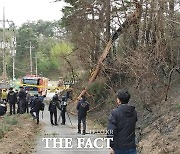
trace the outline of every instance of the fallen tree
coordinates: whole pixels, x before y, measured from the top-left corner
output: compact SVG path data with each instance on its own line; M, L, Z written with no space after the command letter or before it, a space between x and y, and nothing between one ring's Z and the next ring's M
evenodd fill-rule
M83 95L86 93L88 88L91 84L97 77L103 65L103 62L106 58L111 48L114 41L126 30L133 24L136 23L141 16L141 12L142 8L141 4L136 0L134 0L133 4L134 3L136 7L136 10L132 15L128 16L124 23L120 26L112 36L108 42L104 50L103 51L102 55L101 55L95 68L93 74L89 80L87 85L86 86L82 91L76 100L75 103L77 103L77 102L81 97Z

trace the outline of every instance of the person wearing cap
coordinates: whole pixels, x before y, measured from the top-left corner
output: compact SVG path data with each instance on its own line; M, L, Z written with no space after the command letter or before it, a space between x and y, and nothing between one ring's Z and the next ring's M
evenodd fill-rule
M87 112L89 109L89 104L86 100L86 97L83 95L82 95L80 100L77 105L76 109L78 110L78 132L80 135L81 131L81 120L83 124L83 130L82 134L85 135L86 133L86 120Z
M118 107L112 110L108 119L108 124L107 129L109 133L108 134L107 133L108 137L113 138L113 141L110 142L111 152L111 154L136 154L135 134L135 130L137 119L137 113L134 106L128 105L128 103L130 99L130 95L128 91L122 89L117 92L117 102L116 100L117 106Z
M50 113L50 120L51 124L57 126L58 125L57 122L57 107L60 111L60 107L59 102L60 104L58 97L59 96L55 94L50 102L48 110Z
M9 103L10 109L10 115L12 115L12 111L14 115L15 113L15 103L17 102L17 98L15 92L14 92L12 87L8 89L10 90L9 91L7 97L7 102Z
M66 96L62 96L61 101L61 113L62 121L61 125L65 125L66 119L65 115L67 104L67 100Z

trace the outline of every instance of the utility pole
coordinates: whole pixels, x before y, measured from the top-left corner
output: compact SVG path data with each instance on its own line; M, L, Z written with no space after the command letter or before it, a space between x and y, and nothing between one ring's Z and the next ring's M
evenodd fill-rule
M13 24L13 30L14 32L12 40L11 39L10 50L12 51L13 67L13 79L15 79L15 56L16 50L15 52L16 44L15 28L14 22L12 21L6 20L5 17L5 9L3 6L3 20L0 20L1 23L2 21L3 29L3 38L1 44L2 51L3 65L3 74L2 72L3 81L6 82L7 80L6 59L6 51L8 50L6 50L8 46L6 45L9 45L7 41L6 43L6 25L5 25L7 21L8 24L11 23Z
M35 57L36 67L36 77L38 75L37 64L37 56Z
M15 78L15 56L16 50L15 49L16 39L15 32L14 35L12 42L13 43L12 46L12 52L13 66L13 81Z
M32 76L32 66L33 68L32 64L33 66L32 61L32 50L31 41L30 44L30 72Z
M6 42L5 37L5 10L3 6L3 52L2 50L3 56L3 80L5 83L7 78L6 77L6 64L5 57L6 59L5 55L5 51L6 45L5 40Z
M35 48L33 47L32 46L31 40L29 46L30 47L27 47L25 48L29 48L29 52L30 58L29 56L30 60L29 58L30 62L30 73L32 76L33 72L33 64L32 57L33 59L32 54L32 48Z

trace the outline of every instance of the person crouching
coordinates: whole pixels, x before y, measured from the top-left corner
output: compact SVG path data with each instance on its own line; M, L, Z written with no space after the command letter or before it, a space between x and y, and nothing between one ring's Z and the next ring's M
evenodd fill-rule
M42 107L42 103L43 104L41 99L37 97L39 96L37 95L38 94L34 95L34 100L32 101L30 113L31 114L33 118L37 120L37 124L39 124L39 113ZM34 113L35 111L36 115L34 115Z

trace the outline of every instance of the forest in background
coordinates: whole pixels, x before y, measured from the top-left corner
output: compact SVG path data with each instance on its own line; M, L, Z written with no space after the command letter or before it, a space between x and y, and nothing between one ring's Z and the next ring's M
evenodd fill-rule
M115 105L115 99L116 91L120 88L127 88L132 95L132 104L136 107L139 114L139 120L138 124L139 132L138 139L139 143L138 147L141 153L156 153L160 154L171 153L179 153L178 149L179 141L178 136L180 127L179 122L180 112L179 99L180 67L180 48L179 44L180 38L180 0L139 0L142 7L140 18L127 29L125 29L113 45L95 81L89 86L87 91L88 99L93 109L89 116L97 122L106 126L108 116L110 111ZM126 19L136 10L135 4L137 0L64 0L68 5L62 10L64 15L61 20L52 22L39 20L39 21L25 23L20 27L15 29L17 39L16 58L15 66L16 72L16 77L20 77L30 73L29 47L31 41L32 47L32 55L38 59L38 73L51 79L58 79L58 77L63 77L68 80L74 80L78 82L74 85L74 97L75 99L87 84L89 79L93 74L98 61L108 41L116 31L118 27L121 27ZM9 79L12 77L12 58L10 53L7 53L7 67ZM33 73L35 73L35 59L33 58ZM71 104L69 110L74 110L74 104ZM11 35L11 32L7 32L7 37ZM0 35L2 34L2 30L0 30Z
M64 14L61 20L52 22L39 20L25 23L20 27L10 25L6 33L6 39L10 41L12 33L15 33L16 37L15 76L18 78L30 73L30 42L32 46L33 73L35 73L35 59L37 56L37 62L38 74L54 79L61 77L71 80L81 81L81 86L84 87L89 79L93 74L99 58L108 41L116 31L118 27L122 26L124 21L135 11L135 0L124 0L120 1L114 0L66 0L67 6L62 10ZM139 19L127 29L125 29L117 40L113 44L111 50L108 55L98 76L99 81L94 82L89 90L91 96L96 95L94 101L97 102L102 100L106 100L107 94L111 93L114 95L116 91L119 87L132 85L135 88L140 100L147 109L150 104L154 104L159 100L167 99L167 95L172 79L172 74L176 73L179 78L180 66L180 48L179 44L180 38L180 14L179 10L180 4L180 0L139 0L142 7ZM12 55L7 51L6 57L8 74L9 78L12 78ZM2 28L0 33L2 37Z
M95 91L92 95L99 93L102 95L102 100L105 100L106 92L108 93L115 92L119 87L133 85L135 88L138 95L143 104L148 108L149 104L154 104L158 101L164 99L170 85L171 77L174 72L177 73L177 79L179 76L180 68L180 47L178 42L180 41L180 14L179 10L180 4L180 0L139 0L142 7L140 18L129 28L125 30L119 38L114 42L111 50L107 57L99 76L101 82L94 83L94 87L99 87L99 92ZM73 53L67 57L75 56L80 64L83 66L83 70L88 70L84 76L81 77L86 82L92 74L100 56L108 41L116 31L119 26L120 28L126 18L136 10L135 5L136 1L130 0L124 0L120 1L114 0L66 0L70 5L65 7L63 10L64 16L61 22L74 46ZM78 69L80 65L73 65L74 70Z
M37 56L37 62L38 74L57 80L59 77L63 77L67 80L71 80L82 81L80 86L85 87L89 79L93 74L99 58L103 51L108 41L116 31L118 27L122 26L124 21L136 10L135 6L136 0L124 0L120 1L114 0L66 0L67 6L62 10L64 14L61 20L52 22L48 21L30 21L17 28L13 25L10 25L6 33L7 42L11 40L12 33L15 33L16 37L15 76L18 78L30 73L30 42L32 46L33 73L35 74L35 59ZM173 80L178 81L180 70L180 48L179 44L180 38L180 14L179 10L180 4L180 0L139 0L142 7L140 14L140 18L127 29L124 30L118 39L114 42L110 51L96 80L89 88L90 95L95 96L94 102L101 102L107 99L109 93L114 95L119 87L129 87L129 85L135 88L138 96L145 108L149 108L149 105L156 104L157 101L166 99L172 80L172 74L176 73L178 77ZM7 51L6 57L7 65L8 77L12 79L12 55ZM2 28L0 34L2 37Z
M66 55L72 52L73 46L66 38L65 30L60 25L59 21L55 21L53 22L40 20L38 21L30 21L26 23L19 27L11 26L6 30L6 41L12 43L12 36L16 35L16 42L15 47L16 45L15 64L15 77L18 78L30 73L30 42L31 44L32 57L33 69L33 74L35 74L36 56L37 58L37 62L38 74L48 77L54 77L50 75L55 73L55 79L59 76L63 76L61 72L61 66L65 63L61 57L61 56ZM12 51L11 47L6 49L6 60L7 72L9 79L12 78ZM0 33L2 37L2 28ZM0 57L1 59L2 61L2 57ZM2 66L1 62L0 66ZM2 68L1 70L2 74Z

